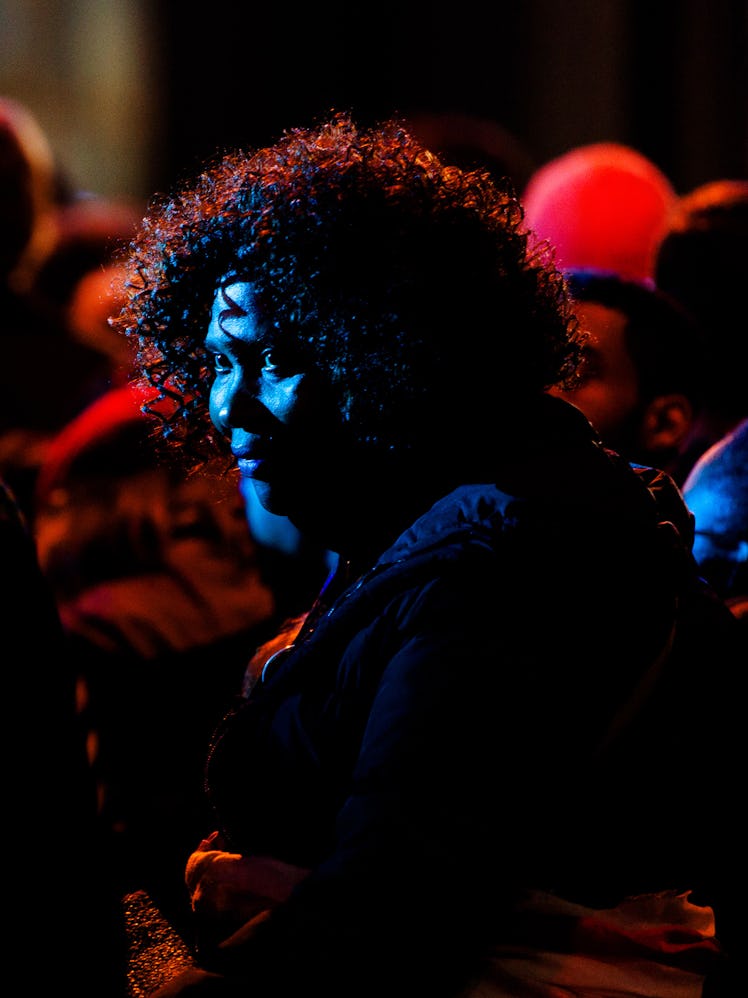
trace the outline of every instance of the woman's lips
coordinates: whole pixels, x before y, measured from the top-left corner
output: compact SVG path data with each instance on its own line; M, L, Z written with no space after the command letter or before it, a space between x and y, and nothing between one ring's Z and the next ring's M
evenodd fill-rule
M237 466L242 477L251 479L261 477L262 470L266 463L265 459L261 458L241 457L237 459Z

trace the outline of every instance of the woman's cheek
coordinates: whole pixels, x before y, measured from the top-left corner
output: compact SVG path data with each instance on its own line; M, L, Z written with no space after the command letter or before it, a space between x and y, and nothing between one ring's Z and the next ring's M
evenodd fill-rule
M225 408L224 399L224 394L217 379L212 383L209 395L209 414L214 426L222 433L226 433L227 428L219 417L221 410Z

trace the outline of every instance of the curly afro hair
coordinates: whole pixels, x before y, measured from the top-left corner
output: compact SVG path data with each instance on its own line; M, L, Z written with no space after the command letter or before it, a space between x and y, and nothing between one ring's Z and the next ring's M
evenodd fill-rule
M172 196L155 198L126 254L127 299L113 325L137 342L137 370L154 389L149 408L160 416L166 437L183 445L194 460L213 458L222 444L210 421L207 404L212 377L203 344L216 287L229 276L253 283L264 314L280 337L290 337L327 376L355 439L391 451L416 449L449 421L474 426L495 418L501 406L574 376L579 354L578 332L560 272L529 250L522 209L509 184L504 188L484 170L463 170L443 163L394 119L367 130L358 127L347 113L334 113L318 127L289 129L275 145L251 153L231 151L209 164L198 178Z

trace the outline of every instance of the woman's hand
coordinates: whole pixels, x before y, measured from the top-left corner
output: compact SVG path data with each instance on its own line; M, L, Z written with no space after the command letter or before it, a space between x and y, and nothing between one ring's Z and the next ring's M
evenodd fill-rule
M201 842L188 859L185 876L193 910L203 920L240 925L286 899L294 887L308 875L308 870L265 856L244 856L221 849L223 844L217 832Z

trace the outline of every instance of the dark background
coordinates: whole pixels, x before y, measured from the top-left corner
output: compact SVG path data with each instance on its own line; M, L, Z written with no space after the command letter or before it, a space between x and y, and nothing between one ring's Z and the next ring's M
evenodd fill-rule
M208 16L187 14L183 4L162 3L159 10L160 47L164 57L164 130L154 156L154 181L161 187L220 148L272 141L283 127L303 124L332 108L351 110L363 120L418 111L461 111L493 119L512 132L538 164L580 143L611 139L632 145L655 161L681 192L713 178L748 176L748 4L743 0L700 0L629 2L614 0L533 0L526 2L379 3L269 4L211 0Z
M634 146L657 164L681 193L711 179L748 176L748 0L452 0L448 2L337 0L43 0L0 0L0 93L23 100L37 116L74 181L96 193L142 199L172 186L216 153L235 146L253 146L275 140L284 128L308 124L332 109L352 111L364 123L395 114L462 112L488 119L515 136L537 166L579 144L614 140Z

